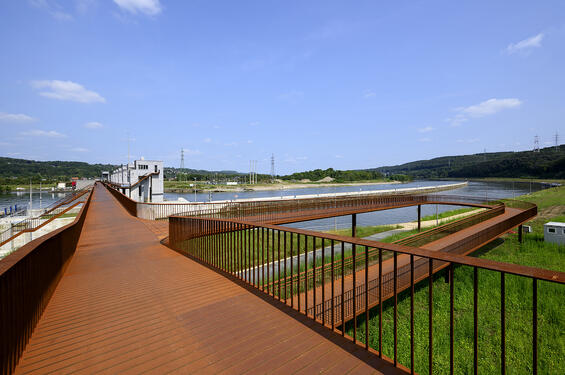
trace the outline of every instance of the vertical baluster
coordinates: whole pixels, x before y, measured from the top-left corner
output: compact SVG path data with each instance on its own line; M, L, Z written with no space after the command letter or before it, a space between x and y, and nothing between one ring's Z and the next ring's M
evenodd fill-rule
M331 322L332 332L335 328L335 304L334 297L335 299L334 292L334 276L335 278L334 271L334 241L332 238L331 243Z
M411 374L414 374L414 366L415 368L414 359L414 257L411 253L410 258L410 348Z
M353 327L354 325L353 333L353 337L354 343L356 343L357 335L357 311L356 288L357 284L356 283L356 245L352 243L352 258L353 266L352 264L353 282L353 286L352 290L353 296Z
M326 320L325 301L325 242L323 237L321 240L322 252L321 273L321 277L322 299L322 320L323 324L326 324Z
M378 280L379 288L379 357L382 358L382 316L383 312L382 305L382 280L383 282L382 273L382 266L383 262L382 255L382 250L383 249L379 248L379 261L378 259L379 265L379 282Z
M532 304L533 302L532 311L532 326L533 324L532 330L533 332L532 337L533 357L533 361L532 365L533 369L533 374L536 375L538 372L538 308L538 304L537 299L538 301L537 279L533 278L533 297Z
M478 373L478 268L473 266L473 329L474 333L473 352L474 356L473 361L474 374L477 375Z
M345 303L344 299L345 295L345 281L344 283L345 275L345 259L344 255L345 253L345 249L344 242L341 242L341 332L343 337L345 334Z
M305 305L305 313L307 317L308 315L308 263L307 259L308 245L308 236L305 235L304 238L305 241L304 246L305 246L304 253L304 265L305 269L304 274L304 285Z
M277 278L279 281L279 302L281 299L281 232L279 229L277 232Z
M297 289L298 299L297 303L298 311L301 311L301 298L300 287L301 283L300 276L301 272L300 267L300 236L301 235L297 234Z
M284 241L283 247L284 253L283 252L284 264L284 302L286 305L287 301L287 297L288 293L287 288L287 232L283 232L284 237L283 241Z
M262 290L264 293L265 289L265 228L261 228L261 249L262 263L261 270L262 274L261 278Z
M450 299L450 374L454 374L454 267L453 263L450 263L449 270L449 277Z
M368 246L365 246L365 342L365 347L367 351L369 348L369 306L368 308L369 302L369 281L368 277L369 261L369 250Z
M397 277L398 269L397 252L394 252L393 259L394 257L393 264L394 269L393 272L393 277L394 309L393 314L394 346L394 365L397 366L397 310L398 310L397 306L398 302L397 287Z
M506 373L506 346L505 333L506 329L505 318L505 273L501 271L501 282L500 286L501 292L501 317L500 315L501 323L501 373L504 374Z
M317 306L316 301L316 237L312 237L312 251L313 249L312 255L313 261L312 259L312 263L313 279L312 277L313 285L313 319L316 320L317 313L316 310Z

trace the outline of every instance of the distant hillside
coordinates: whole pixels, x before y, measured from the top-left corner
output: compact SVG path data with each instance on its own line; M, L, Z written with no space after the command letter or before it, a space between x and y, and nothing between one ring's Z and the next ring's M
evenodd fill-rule
M561 145L557 149L550 147L542 149L538 152L529 151L517 152L484 153L471 155L455 156L448 156L425 160L416 161L394 166L387 166L371 169L382 173L411 175L416 178L474 178L497 177L526 178L546 178L561 179L565 178L565 145Z
M0 179L2 184L28 182L30 177L33 181L38 183L41 179L52 180L74 177L82 177L87 178L100 177L103 170L113 170L115 166L104 164L90 164L83 162L53 161L39 161L0 157Z

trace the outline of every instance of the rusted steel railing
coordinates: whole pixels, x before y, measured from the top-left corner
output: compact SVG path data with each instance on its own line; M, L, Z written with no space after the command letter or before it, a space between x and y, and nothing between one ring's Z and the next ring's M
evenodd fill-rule
M118 201L128 212L131 215L137 217L137 202L128 197L115 188L113 184L110 184L106 182L104 184L108 189L108 190Z
M473 298L473 367L477 372L479 355L478 338L478 270L486 270L498 273L502 282L509 273L529 280L533 288L532 295L523 297L532 299L531 322L532 372L536 373L538 366L538 285L541 281L560 284L565 284L565 273L503 263L461 255L477 248L517 226L536 216L537 209L534 204L513 204L521 210L508 211L502 216L492 217L496 210L505 210L504 206L478 214L484 221L464 236L458 233L434 241L436 245L444 240L445 247L437 251L395 244L387 244L361 239L275 225L262 222L271 220L277 210L270 206L266 209L255 206L239 218L193 217L171 216L169 220L169 245L177 251L236 277L330 328L346 336L344 321L351 319L354 327L364 324L363 342L358 340L357 329L353 329L352 340L370 351L369 342L376 342L375 354L383 357L383 302L389 298L393 306L393 363L398 365L398 294L404 290L410 293L410 362L402 364L414 371L414 292L416 283L427 278L429 294L427 309L429 332L433 332L433 280L430 276L441 269L448 267L449 296L449 338L441 336L440 340L449 340L449 367L452 371L455 365L454 349L455 316L454 299L455 267L472 268L474 277ZM429 334L427 370L431 374L434 364L434 336ZM505 372L506 329L502 328L500 336L501 348L501 372ZM500 317L483 314L480 319L499 319L505 328L506 306L502 303ZM500 286L501 301L505 301L505 288L503 282ZM462 223L448 226L450 232L461 227ZM352 250L349 258L344 256L347 247ZM378 320L368 318L370 309ZM429 202L439 202L438 197L430 197ZM477 224L470 219L462 222L473 225ZM457 204L451 196L452 204Z
M0 374L8 374L13 371L35 326L38 321L69 261L74 253L85 218L92 194L89 194L88 198L73 222L27 244L0 260Z

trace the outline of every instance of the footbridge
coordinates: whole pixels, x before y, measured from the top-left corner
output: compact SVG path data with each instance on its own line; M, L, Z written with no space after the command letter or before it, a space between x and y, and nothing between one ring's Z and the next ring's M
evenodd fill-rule
M415 284L429 280L430 296L428 311L432 329L433 291L432 274L446 268L451 288L450 321L450 367L455 366L453 340L455 267L488 270L502 275L514 274L532 283L532 367L537 370L538 354L537 311L538 283L565 284L563 273L466 257L469 253L536 216L536 207L521 203L504 203L439 196L349 197L321 200L212 205L203 210L170 217L167 221L152 221L135 217L135 204L118 191L97 182L73 223L31 242L0 261L0 373L276 373L414 373L415 361L426 362L429 374L434 368L433 338L429 334L429 358L414 358L414 308L411 313L410 360L401 362L397 355L397 300L401 290L409 290L413 299ZM482 207L487 209L466 219L421 233L397 245L286 227L285 223L361 213L397 207L417 206L436 203ZM383 355L382 305L386 299L394 300L394 354ZM474 324L474 365L478 367L478 312ZM376 327L368 312L380 311ZM475 277L475 307L479 284Z

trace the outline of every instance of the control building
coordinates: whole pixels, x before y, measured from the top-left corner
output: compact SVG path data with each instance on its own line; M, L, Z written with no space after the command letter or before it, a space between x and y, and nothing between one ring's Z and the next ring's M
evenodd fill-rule
M119 189L125 195L138 202L162 202L164 189L163 184L164 179L163 174L163 161L145 160L143 158L124 165L109 173L109 182Z

